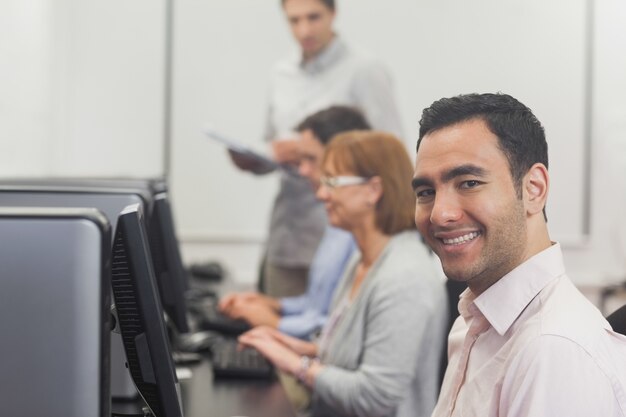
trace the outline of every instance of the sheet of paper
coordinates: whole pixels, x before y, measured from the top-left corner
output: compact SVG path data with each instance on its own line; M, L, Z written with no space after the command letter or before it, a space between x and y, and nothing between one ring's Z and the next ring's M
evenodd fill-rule
M203 131L209 138L225 146L230 151L235 153L240 157L249 159L259 166L259 168L265 171L269 171L282 167L277 162L251 148L248 146L238 141L224 135L212 128L205 128Z

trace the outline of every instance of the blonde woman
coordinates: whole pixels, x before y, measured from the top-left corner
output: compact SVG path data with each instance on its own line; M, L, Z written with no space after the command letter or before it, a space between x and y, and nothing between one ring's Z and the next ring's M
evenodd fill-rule
M360 250L348 265L336 291L328 320L317 343L306 342L285 335L272 328L262 327L254 329L240 337L240 343L256 348L282 372L293 375L312 393L308 411L313 416L429 416L435 404L439 387L438 376L447 319L447 304L443 280L437 272L433 259L415 228L414 220L415 198L411 186L413 168L403 144L392 135L379 132L353 131L337 135L326 148L323 164L324 176L316 196L324 202L330 224L351 232Z

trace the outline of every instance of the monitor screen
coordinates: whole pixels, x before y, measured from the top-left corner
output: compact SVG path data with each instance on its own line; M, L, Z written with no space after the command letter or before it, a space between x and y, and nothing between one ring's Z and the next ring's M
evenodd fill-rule
M156 286L152 261L141 209L137 204L126 208L119 216L113 244L112 255L111 281L119 325L131 375L140 394L155 417L183 417L177 380L167 337L162 308Z
M150 245L155 273L163 307L168 317L180 333L186 333L190 331L187 319L187 308L185 299L186 283L186 272L183 266L176 236L171 209L165 193L159 193L154 198L153 209L149 221L148 233L150 240Z

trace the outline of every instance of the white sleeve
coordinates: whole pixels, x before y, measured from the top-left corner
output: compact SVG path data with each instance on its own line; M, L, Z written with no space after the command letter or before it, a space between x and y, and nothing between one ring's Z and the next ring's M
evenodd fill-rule
M364 113L368 121L374 129L381 130L392 133L402 140L404 140L404 134L400 117L393 89L393 84L390 76L385 67L379 62L372 60L361 66L355 74L353 82L353 95L358 106Z

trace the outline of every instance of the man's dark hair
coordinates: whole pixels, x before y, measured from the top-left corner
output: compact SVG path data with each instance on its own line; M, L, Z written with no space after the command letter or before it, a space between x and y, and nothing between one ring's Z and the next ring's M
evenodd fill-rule
M331 10L335 11L335 0L318 0ZM284 6L284 5L287 0L281 0L281 5Z
M325 146L336 134L347 131L356 130L367 130L372 129L361 112L353 107L343 106L333 106L317 112L309 116L305 119L296 127L296 131L301 132L307 130L311 130L316 138Z
M494 94L487 93L461 95L436 101L422 112L417 151L424 136L429 133L455 124L474 119L483 120L491 132L498 137L499 147L507 158L512 178L519 198L523 197L521 181L532 165L536 163L541 163L548 167L548 152L544 129L542 125L529 108L510 95L500 93Z

